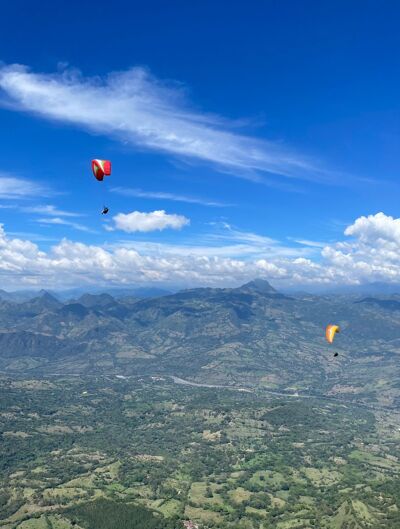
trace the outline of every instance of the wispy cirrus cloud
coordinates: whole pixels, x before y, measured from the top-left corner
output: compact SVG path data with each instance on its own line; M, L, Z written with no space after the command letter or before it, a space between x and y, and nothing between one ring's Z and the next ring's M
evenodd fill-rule
M122 240L110 244L109 248L133 248L147 255L158 256L162 258L166 256L183 256L194 255L210 258L215 257L237 259L248 262L255 259L266 259L289 258L308 257L314 254L314 248L301 248L287 245L278 240L236 228L225 222L215 222L209 224L213 230L197 234L195 238L191 237L181 238L179 244L167 242L159 242L136 240Z
M85 215L79 213L62 210L53 205L36 205L38 206L23 207L21 210L28 213L35 213L52 217L81 217Z
M298 239L290 237L288 237L288 240L292 241L300 245L313 248L321 248L325 247L328 243L326 242L314 241L306 239Z
M50 190L44 185L25 178L21 178L5 173L0 172L0 198L3 199L15 200L22 199L28 199L46 196L51 194Z
M4 209L7 210L11 209L20 213L41 215L41 218L33 218L33 221L42 225L56 225L67 226L77 230L89 233L98 233L93 230L81 224L68 219L85 216L83 214L62 210L51 204L26 206L19 203L14 203L10 204L0 204L0 210ZM26 197L17 191L15 195L11 197L7 194L2 198L14 199L27 198L38 198L32 192ZM48 238L35 234L34 237L38 240L47 240ZM37 192L42 191L42 189L39 185ZM0 179L0 187L1 185L1 177Z
M167 192L151 191L146 191L141 189L131 188L114 187L110 191L122 196L155 199L165 200L188 203L191 204L197 204L205 206L220 207L225 207L232 206L232 204L225 203L204 198L184 195Z
M44 217L42 218L35 219L35 223L36 222L42 225L50 225L65 226L70 227L76 230L88 233L98 233L85 225L79 223L73 222L64 218L58 217Z
M185 159L209 163L222 172L257 181L263 181L263 173L308 180L327 181L331 176L314 161L277 142L263 140L238 133L235 124L214 115L202 113L191 108L185 98L183 90L177 84L163 82L151 75L146 69L138 67L122 72L111 73L105 78L85 78L77 71L68 71L49 74L32 72L24 65L11 65L0 67L0 88L2 92L2 104L14 109L33 113L44 118L77 125L87 130L117 138L132 145L165 153Z

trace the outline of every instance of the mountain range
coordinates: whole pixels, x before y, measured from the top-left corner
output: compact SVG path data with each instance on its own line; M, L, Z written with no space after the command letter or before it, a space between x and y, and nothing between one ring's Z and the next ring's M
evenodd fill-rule
M64 302L78 297L86 293L95 294L93 295L107 293L118 299L124 297L132 297L141 298L158 297L171 294L171 291L155 287L145 287L129 288L113 287L105 289L101 289L94 287L88 291L82 288L76 288L67 290L49 291L43 289L39 290L25 290L11 291L11 292L0 289L0 299L8 301L22 302L30 300L48 293L57 299Z
M86 293L76 298L64 301L43 290L34 298L22 301L6 299L0 295L0 371L5 375L101 374L126 376L171 375L204 384L238 385L256 390L317 395L390 407L400 404L400 297L319 296L310 294L286 295L276 291L266 280L255 280L237 288L199 288L143 299L130 295L116 297L107 292L99 294ZM328 323L340 324L341 330L332 345L325 341L324 330Z

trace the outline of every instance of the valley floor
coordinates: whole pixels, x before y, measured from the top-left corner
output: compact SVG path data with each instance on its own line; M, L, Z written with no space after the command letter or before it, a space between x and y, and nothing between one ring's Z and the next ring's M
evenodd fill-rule
M53 376L39 379L0 378L0 467L0 527L7 529L147 529L171 529L183 527L183 520L191 520L200 527L226 529L359 529L400 528L400 415L391 410L377 409L306 395L277 395L199 384L174 377L156 376L151 377Z

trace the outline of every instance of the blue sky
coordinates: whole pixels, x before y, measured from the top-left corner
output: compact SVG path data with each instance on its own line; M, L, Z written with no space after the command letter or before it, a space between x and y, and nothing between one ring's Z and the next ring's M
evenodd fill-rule
M85 284L233 285L259 275L279 286L328 286L339 283L400 282L399 177L399 31L400 5L395 1L210 2L96 2L42 2L39 10L37 3L17 0L2 7L0 87L0 212L3 229L0 247L0 287L52 286L60 288ZM112 159L113 175L103 184L97 184L90 171L91 158ZM107 218L99 215L104 202L111 208Z

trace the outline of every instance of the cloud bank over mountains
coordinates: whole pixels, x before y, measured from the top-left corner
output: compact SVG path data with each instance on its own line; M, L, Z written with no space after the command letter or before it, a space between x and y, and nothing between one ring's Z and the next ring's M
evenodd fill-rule
M323 248L313 247L307 249L300 244L290 252L286 246L270 239L252 234L228 233L225 242L221 242L218 247L192 244L186 245L150 244L132 241L111 246L91 245L64 239L44 252L33 241L9 237L2 225L0 232L0 286L8 288L29 287L45 287L60 288L79 285L111 285L148 284L153 283L180 287L205 285L220 286L238 283L256 277L264 277L280 287L316 285L325 286L360 284L378 281L400 283L400 220L381 213L360 217L344 231L349 240L327 244ZM307 257L307 251L314 252Z

